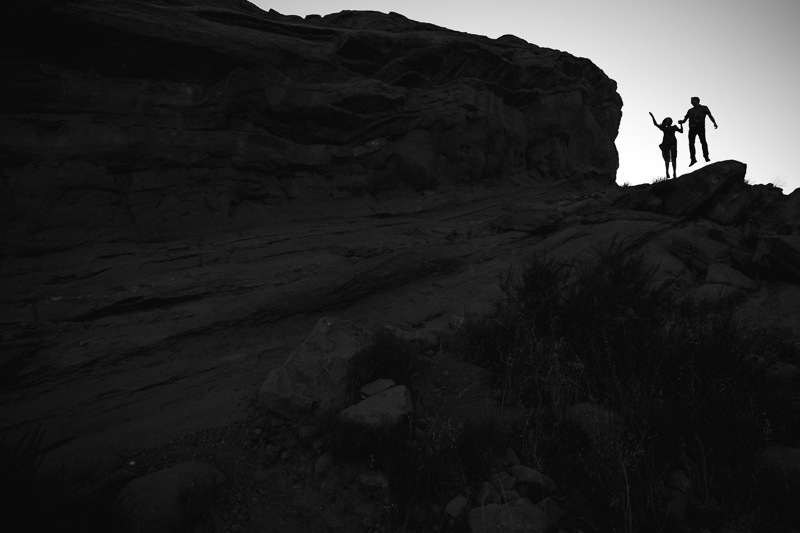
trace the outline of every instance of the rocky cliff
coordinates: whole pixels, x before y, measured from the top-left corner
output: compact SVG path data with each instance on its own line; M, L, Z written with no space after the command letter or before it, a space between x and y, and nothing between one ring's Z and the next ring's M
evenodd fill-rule
M304 19L263 12L243 0L168 1L74 0L12 2L14 17L0 17L3 38L25 36L0 48L0 202L0 433L42 426L51 455L78 467L101 468L117 463L119 456L188 433L244 418L269 372L281 365L323 316L348 319L365 328L395 327L413 337L439 342L467 314L484 312L499 293L498 281L532 252L546 252L559 259L580 261L615 239L644 254L657 270L657 281L696 298L737 297L744 319L800 333L800 190L787 198L775 187L747 185L745 164L734 161L714 163L673 181L625 188L612 183L617 161L614 143L622 105L613 82L589 61L506 37L494 41L415 22L395 14L348 12Z
M3 230L0 239L5 253L40 254L90 243L114 241L155 242L271 224L276 213L296 212L303 204L371 213L372 201L449 187L589 177L613 183L618 163L615 145L622 105L615 83L589 60L530 44L510 35L494 40L408 20L399 14L348 12L304 19L265 12L242 0L73 0L62 2L12 2L12 16L4 18L4 36L17 36L3 48L0 108L0 160L2 164Z

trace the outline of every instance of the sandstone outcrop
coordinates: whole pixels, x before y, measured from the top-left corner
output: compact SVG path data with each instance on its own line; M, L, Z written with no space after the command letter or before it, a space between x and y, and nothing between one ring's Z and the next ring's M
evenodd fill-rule
M492 40L412 21L398 14L347 11L322 17L289 17L259 9L245 1L121 0L75 0L68 2L12 2L14 17L3 17L23 39L4 51L0 126L4 222L0 239L5 254L40 254L98 242L158 242L273 224L278 214L296 213L299 205L313 205L312 211L356 210L369 215L371 202L415 191L431 191L455 185L486 185L547 179L594 177L612 184L618 164L615 146L622 104L614 82L588 60L511 39Z
M800 235L800 191L785 197L777 187L748 185L742 162L718 162L668 183L624 188L611 183L617 164L614 143L622 105L613 82L588 61L509 38L491 40L411 21L397 14L345 12L324 17L287 17L235 0L71 1L12 2L15 17L1 17L4 31L11 22L24 39L2 49L0 115L0 431L10 433L41 425L53 461L100 470L116 465L121 455L199 430L244 418L265 379L290 358L324 316L346 321L367 332L390 325L401 338L433 345L468 316L485 312L500 293L498 282L534 252L577 263L593 258L595 248L617 241L643 253L659 283L691 295L736 290L743 321L800 333L800 291L795 239ZM47 32L60 46L48 46L34 37ZM300 407L317 400L304 391Z

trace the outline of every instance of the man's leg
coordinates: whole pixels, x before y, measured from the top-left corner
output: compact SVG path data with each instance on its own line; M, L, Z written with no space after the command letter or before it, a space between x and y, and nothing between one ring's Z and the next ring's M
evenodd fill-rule
M699 136L702 149L704 157L707 162L710 160L709 157L707 142L706 143L705 129L701 128L697 133Z
M690 127L688 137L689 142L690 160L691 158L689 167L696 163L695 142L695 138L697 134L697 130Z

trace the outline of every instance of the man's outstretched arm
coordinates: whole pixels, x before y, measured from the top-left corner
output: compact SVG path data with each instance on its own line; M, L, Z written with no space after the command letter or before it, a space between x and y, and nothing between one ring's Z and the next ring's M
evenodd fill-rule
M707 114L710 119L714 125L715 129L719 128L713 116L708 108L706 108Z

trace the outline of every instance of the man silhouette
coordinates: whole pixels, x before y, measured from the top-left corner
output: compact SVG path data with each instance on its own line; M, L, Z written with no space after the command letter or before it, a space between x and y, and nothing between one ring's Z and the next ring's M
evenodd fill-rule
M718 126L708 107L700 104L700 99L697 97L691 97L691 103L693 107L688 110L683 120L678 121L681 125L688 120L689 122L689 130L688 135L691 160L689 165L690 167L696 163L695 142L695 138L699 135L704 157L706 162L710 161L708 152L708 148L705 135L705 117L708 116L714 125L715 130Z

